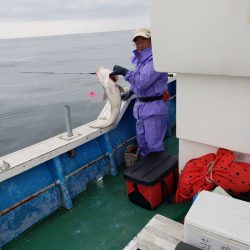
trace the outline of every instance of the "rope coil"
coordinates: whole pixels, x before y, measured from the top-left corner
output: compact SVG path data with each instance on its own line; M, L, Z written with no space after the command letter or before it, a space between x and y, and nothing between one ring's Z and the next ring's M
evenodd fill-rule
M206 179L209 183L214 184L215 184L213 180L213 178L212 174L215 163L215 161L210 161L207 166L208 171L207 169ZM208 177L210 174L210 180Z

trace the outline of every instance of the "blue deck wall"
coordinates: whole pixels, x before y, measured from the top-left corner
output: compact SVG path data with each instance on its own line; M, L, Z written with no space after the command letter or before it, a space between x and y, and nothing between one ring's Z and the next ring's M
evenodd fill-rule
M124 162L124 154L127 146L126 141L135 136L135 120L132 114L134 99L130 104L117 127L105 134L74 149L75 156L71 156L69 153L65 153L53 159L43 163L29 170L0 183L0 247L16 237L24 231L60 207L64 207L69 209L73 206L72 199L80 193L85 190L88 183L106 175L115 175L117 171L116 167ZM175 98L168 102L169 110L169 116L168 123L171 128L175 125ZM175 95L175 81L169 88L171 95ZM16 205L16 207L7 212L5 211L14 205ZM26 200L23 204L17 204L21 201ZM93 164L87 165L93 161Z
M115 175L117 170L115 168L124 161L123 157L127 145L124 145L114 152L107 147L107 137L109 141L111 149L116 147L125 141L135 136L135 120L132 115L133 102L131 102L118 126L113 130L99 137L80 146L75 149L75 156L71 157L67 152L57 157L57 161L61 165L61 169L56 166L55 159L50 160L39 165L29 170L0 183L0 247L19 235L19 234L60 207L66 207L70 208L70 201L66 200L64 187L68 191L70 200L86 189L87 183L105 175ZM33 198L9 212L1 216L1 212L15 204L40 191L49 186L51 186L47 191ZM98 160L88 167L74 174L73 172L93 161L104 154L102 159ZM111 163L110 155L113 156L113 166Z

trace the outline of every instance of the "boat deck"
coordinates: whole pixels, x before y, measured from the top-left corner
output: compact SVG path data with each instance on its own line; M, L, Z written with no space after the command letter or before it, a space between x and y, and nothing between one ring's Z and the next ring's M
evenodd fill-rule
M89 184L86 190L73 200L74 206L71 210L61 209L51 215L22 234L2 248L6 250L12 250L47 249L47 250L66 249L123 249L132 239L148 222L155 214L159 214L175 220L180 220L185 215L191 204L187 203L177 205L166 202L153 211L149 211L132 204L128 199L126 193L125 182L123 176L123 167L121 167L118 176L115 177L109 176L97 182ZM173 154L178 154L178 141L174 136L170 136L166 141L166 151Z

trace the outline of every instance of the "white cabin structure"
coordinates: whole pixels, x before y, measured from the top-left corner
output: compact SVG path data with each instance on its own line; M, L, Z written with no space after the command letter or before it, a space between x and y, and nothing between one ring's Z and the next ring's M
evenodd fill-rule
M177 72L177 136L179 140L179 166L181 170L188 160L201 156L207 153L216 152L219 146L237 152L237 161L250 162L250 0L151 0L151 21L153 52L156 71Z

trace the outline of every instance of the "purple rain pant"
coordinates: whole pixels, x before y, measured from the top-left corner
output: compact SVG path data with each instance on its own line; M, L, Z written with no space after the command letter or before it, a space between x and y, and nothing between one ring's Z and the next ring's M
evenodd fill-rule
M148 153L153 152L163 151L164 149L164 139L167 129L167 115L153 115L143 119L138 119L136 123L137 141L139 146L140 156L143 157L147 155Z

